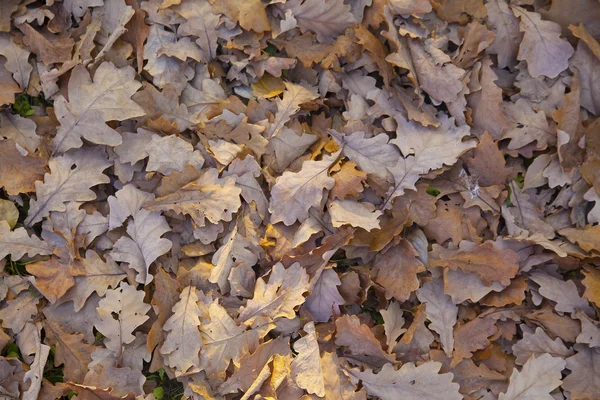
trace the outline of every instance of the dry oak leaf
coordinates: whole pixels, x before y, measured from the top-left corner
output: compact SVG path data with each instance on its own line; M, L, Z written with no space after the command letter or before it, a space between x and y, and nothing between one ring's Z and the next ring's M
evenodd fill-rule
M129 98L141 87L141 83L135 80L135 71L132 67L116 68L111 62L104 62L96 69L93 80L84 66L78 66L74 68L69 81L69 104L63 97L59 97L55 105L56 115L61 124L53 140L54 154L63 153L69 149L81 147L83 143L81 137L96 144L115 146L122 144L121 135L103 122L115 120L121 121L144 115L144 109Z
M49 215L50 211L66 211L65 203L71 201L82 202L96 199L96 193L89 188L97 185L107 183L111 180L102 172L112 164L107 158L103 148L73 150L67 154L50 159L49 163L50 173L45 173L44 182L36 181L36 200L31 201L28 215L25 221L25 226L31 226Z
M30 77L33 67L28 63L28 57L32 53L16 44L13 37L5 33L0 33L0 55L4 56L7 60L4 66L12 75L13 79L17 82L22 91L26 90L28 86Z
M146 170L151 171L156 171L164 175L169 175L175 172L183 172L186 167L190 165L199 170L204 163L204 158L200 152L194 149L191 144L179 137L174 135L166 136L153 135L144 149L148 157L148 162L146 166Z
M500 394L499 400L519 400L528 399L551 400L555 398L549 393L561 385L561 372L565 367L566 363L563 359L546 354L544 354L537 358L532 356L525 364L520 372L515 368L510 378L510 382L506 392Z
M581 325L579 321L573 319L567 315L560 315L556 313L550 305L545 305L541 309L535 310L525 315L525 318L537 325L542 326L552 337L558 337L567 342L571 342L575 343L577 337L581 332Z
M391 142L400 148L403 155L396 166L390 169L394 177L394 185L387 195L385 205L394 198L403 194L406 189L416 190L415 184L423 173L425 174L432 170L456 163L458 157L470 149L476 146L476 142L472 140L463 141L464 137L470 135L470 128L466 125L455 127L453 118L443 115L439 117L440 126L436 128L425 127L414 121L407 121L400 116L395 116L399 126L396 131L398 137Z
M280 336L276 339L263 343L252 353L248 352L243 355L240 361L240 366L229 379L219 386L218 391L221 394L235 393L239 390L246 393L251 386L259 379L259 387L269 375L265 376L265 372L270 375L271 371L268 365L277 355L287 356L291 353L289 341L289 338Z
M384 133L371 137L365 137L365 132L355 132L350 135L344 135L330 129L329 132L341 147L343 155L356 163L360 169L370 174L374 174L384 179L389 175L388 169L395 166L400 158L400 154L396 146L388 143L389 139L388 135Z
M323 375L325 390L325 398L328 400L366 400L366 393L363 388L357 392L355 385L351 383L349 378L344 372L340 364L340 358L334 353L324 352L321 358L321 367L323 371Z
M179 96L175 88L171 85L166 85L162 91L160 91L150 84L144 82L144 89L134 94L132 98L136 103L143 107L149 122L149 128L160 127L161 120L173 124L176 132L182 132L200 122L194 116L190 114L185 104L179 104Z
M5 258L7 255L11 255L11 260L15 261L20 259L24 256L32 257L36 255L47 255L52 254L52 246L46 242L42 241L36 236L32 236L30 237L25 228L18 228L12 231L7 221L1 220L0 219L0 260Z
M83 342L84 334L69 334L63 330L58 323L47 318L44 322L44 330L47 340L55 346L54 365L57 366L64 364L64 375L67 380L78 382L82 382L88 370L88 365L92 360L91 354L98 348L93 345Z
M236 323L222 306L216 300L208 306L208 319L206 315L201 317L203 320L200 328L200 332L203 344L199 367L203 370L210 376L214 374L223 379L231 361L238 368L242 367L240 360L242 356L256 349L259 343L259 339L275 326L268 323L267 325L259 328L247 330L245 326L240 326Z
M564 379L563 388L569 392L571 400L592 400L597 399L600 388L600 382L598 379L600 372L600 350L581 345L575 345L574 347L578 352L566 360L566 368L570 370L571 374Z
M444 285L442 279L438 279L425 283L417 292L417 296L420 302L426 304L425 314L430 323L429 328L437 333L440 337L440 342L447 357L452 357L454 345L454 326L457 322L458 308L453 302L451 297L444 293Z
M592 266L587 264L583 264L584 271L582 271L586 278L582 280L582 284L584 285L586 289L584 293L584 297L590 301L594 302L598 306L600 306L600 271Z
M125 0L105 0L101 6L93 9L93 18L102 18L101 29L98 35L98 40L103 46L95 58L95 60L101 60L112 48L115 43L127 30L125 26L135 14L134 8L126 4Z
M153 277L149 270L153 262L160 256L168 252L172 246L172 241L161 237L164 233L172 231L164 216L157 212L153 212L143 209L138 211L133 219L128 223L127 232L130 237L124 236L120 237L114 245L109 255L116 261L128 263L130 267L137 272L136 282L147 285L152 281Z
M163 327L172 314L173 305L178 302L181 285L177 280L162 268L158 268L154 282L155 291L151 303L157 315L156 319L152 325L147 337L147 350L152 353L156 346L160 345L164 342L165 334Z
M209 0L213 7L213 12L219 14L224 14L230 19L235 22L239 22L240 26L246 30L252 30L258 33L271 30L265 7L260 0L252 0L240 2L235 0Z
M30 382L27 391L23 392L22 397L23 400L37 400L40 392L44 373L47 360L51 350L50 346L42 344L39 332L36 331L35 346L36 348L34 361L31 363L30 368L24 375L23 382L28 381Z
M372 59L378 68L378 72L383 79L385 86L389 88L390 86L390 81L394 75L393 67L386 61L387 51L385 47L379 39L374 35L363 25L359 24L354 29L355 35L358 40L358 42L364 49L370 53Z
M486 3L488 17L488 21L495 36L494 40L488 49L488 53L497 55L498 63L499 68L513 67L517 61L517 56L522 34L519 30L519 21L512 12L506 0L491 0Z
M285 5L285 10L291 10L293 16L296 20L298 26L302 32L311 31L315 33L318 41L322 43L331 43L342 33L349 27L353 25L357 22L351 11L351 6L346 4L341 0L292 0Z
M555 310L561 312L575 313L578 310L582 310L593 315L590 307L588 301L580 297L577 287L574 281L570 280L565 281L547 274L541 271L536 271L529 278L540 286L538 291L541 295L550 300L556 302Z
M299 339L293 345L297 355L292 362L291 367L291 376L299 387L306 390L309 394L313 394L320 397L324 397L326 393L325 390L325 379L321 362L319 346L316 335L314 322L310 322L304 325L303 329L307 335Z
M269 207L269 212L271 212L271 225L281 221L286 225L291 225L298 221L302 222L309 217L309 209L312 207L319 208L323 195L323 189L331 190L334 185L335 180L328 175L328 170L335 161L339 152L326 157L320 161L316 161L308 160L303 163L300 172L295 172L287 171L277 178L276 182L271 191L271 199Z
M255 156L259 158L266 152L269 142L263 135L265 127L260 125L248 123L248 117L243 114L237 115L225 110L223 114L233 119L230 124L227 119L216 118L200 130L210 138L218 137L228 142L233 142L239 145L244 145L254 152Z
M527 284L526 277L522 276L518 276L512 280L510 285L505 288L500 292L491 292L479 301L483 304L495 307L504 307L511 304L520 305L525 299L528 286Z
M467 159L466 162L470 173L476 176L479 185L485 187L495 185L504 185L507 179L513 172L513 168L506 166L506 162L504 158L504 153L499 149L497 144L488 132L484 132L480 137L479 143L473 151L473 157Z
M123 350L123 346L132 342L136 339L132 332L149 318L146 314L150 310L151 306L143 301L145 294L143 291L139 291L126 283L122 282L117 289L110 289L106 291L106 296L100 300L97 310L101 319L95 325L96 329L105 336L104 343L106 347L114 352L119 358Z
M19 116L18 114L12 114L5 110L6 111L0 112L0 136L10 139L26 150L30 153L35 153L40 143L41 139L36 132L36 124L33 120Z
M304 307L311 315L315 322L328 322L332 315L339 315L340 311L339 306L346 303L343 297L341 296L337 287L342 284L337 273L332 269L324 269L315 282L311 280L311 286L313 286L311 293L306 299Z
M267 130L267 138L271 138L281 131L294 114L300 110L300 105L320 97L314 88L307 88L301 85L285 82L286 89L282 99L276 97L277 112L274 120Z
M0 310L0 319L2 322L2 327L11 329L15 335L21 331L29 320L38 313L37 305L40 299L39 297L34 296L28 291L22 291L16 298L6 301L7 306Z
M61 63L71 59L71 51L74 45L74 40L68 34L56 35L46 32L41 33L37 31L28 24L23 24L16 26L24 33L23 43L33 51L45 65L56 63Z
M599 61L600 59L600 43L593 37L581 26L576 28L571 25L571 29L575 35L580 38L575 54L570 61L571 70L576 69L579 73L579 77L582 83L580 90L581 94L580 98L581 106L588 110L595 115L600 115L600 100L597 95L600 88L600 84L597 78L600 73Z
M396 245L394 245L383 252L378 253L373 263L373 267L374 281L380 285L385 289L385 295L387 299L394 297L397 301L402 302L406 301L410 297L411 293L419 288L419 282L417 274L425 271L425 267L422 262L418 259L419 255L410 242L406 240L402 240Z
M351 161L342 164L339 170L333 174L333 176L335 183L330 193L330 198L343 200L347 197L357 197L364 189L364 182L367 177L366 173L357 169L357 164ZM336 167L334 167L332 171L336 171Z
M397 339L408 330L404 328L405 320L403 317L403 310L402 310L399 302L395 301L390 303L387 309L382 309L380 312L383 318L384 324L384 333L385 331L387 349L388 353L392 352L393 348L397 343Z
M195 41L202 51L202 62L208 62L216 57L218 45L217 41L219 34L218 26L221 22L220 15L215 14L209 2L204 1L202 2L184 2L171 9L187 20L179 26L178 33L184 36L192 35L198 38Z
M0 58L0 105L9 105L15 103L15 94L19 93L22 91L18 84L15 82L10 73L5 66L7 62L4 58Z
M75 261L60 259L57 257L52 257L48 260L35 262L26 266L27 271L34 276L31 280L33 284L44 296L52 304L64 295L69 289L75 285L75 281L74 277L83 274L82 267Z
M498 77L491 67L492 63L491 57L485 57L481 63L481 75L479 79L481 89L468 96L468 104L472 109L472 115L474 131L478 136L487 131L492 135L494 139L500 139L505 129L509 126L508 121L503 111L502 106L503 101L502 94L502 90L495 83Z
M514 103L503 102L504 112L508 119L509 123L508 128L504 131L502 139L511 139L507 149L515 150L519 149L535 141L537 150L545 149L548 145L556 145L557 135L554 125L549 124L544 111L535 111L529 101L524 98L520 98Z
M148 201L144 204L144 208L153 211L173 211L177 213L189 215L198 227L203 227L208 222L215 224L221 221L231 221L233 215L241 206L240 194L242 190L235 185L235 177L218 178L218 169L210 168L203 171L200 177L191 182L186 184L175 192Z
M15 144L12 140L4 140L0 142L0 187L4 187L6 191L9 195L15 195L35 191L34 181L42 180L45 173L46 160L40 157L30 155L24 156L20 153Z
M573 350L566 347L560 338L553 340L548 336L542 328L537 327L534 333L525 332L522 339L515 343L512 347L512 351L516 358L515 362L520 365L525 364L530 357L533 356L538 357L546 353L554 357L566 358L573 355Z
M436 48L431 43L424 46L423 42L416 39L409 39L408 44L412 60L421 88L438 102L445 102L447 103L456 101L460 93L463 89L462 79L466 73L466 71L452 64L450 58ZM440 55L447 58L441 62Z
M496 334L498 330L495 324L495 319L484 316L479 316L474 319L458 327L454 331L454 337L455 341L454 352L450 366L451 368L455 366L464 359L468 359L472 357L474 352L485 348L490 344L489 337Z
M373 204L366 202L359 202L352 200L334 200L329 205L329 211L331 218L331 222L334 227L339 227L344 225L348 225L361 228L367 231L380 228L380 226L378 218L384 213L380 210L376 210Z
M9 225L10 229L14 229L18 221L19 217L19 211L16 206L15 203L9 200L0 199L0 220L6 221Z
M512 11L516 17L520 18L520 22L519 26L524 35L519 47L518 60L527 61L527 68L531 76L535 78L543 75L549 78L555 78L568 67L568 60L573 55L574 50L567 40L559 38L562 31L560 25L554 22L542 20L540 14L534 12L530 12L520 7L511 6Z
M193 286L188 286L182 290L179 301L173 306L173 313L163 326L163 330L167 332L165 340L159 352L164 356L166 364L182 372L186 372L190 367L200 365L199 352L203 345L199 332L200 322L203 313L198 304L204 302L204 294L202 300L199 299L197 289Z
M272 137L268 143L269 148L273 150L275 154L274 168L278 172L282 171L290 165L295 160L302 156L311 145L318 140L318 136L313 134L308 134L304 131L300 136L292 129L285 127L279 131L279 133Z
M440 253L440 259L431 263L431 266L447 268L455 270L460 268L463 272L477 275L486 286L490 286L493 282L497 282L505 286L509 285L511 279L515 277L519 269L517 262L519 261L519 255L510 249L500 250L495 249L492 242L487 242L476 246L476 247L468 251L460 250L442 250Z
M369 326L361 323L359 318L355 315L344 315L335 320L336 334L335 344L339 346L347 346L350 353L345 355L346 358L353 359L360 362L364 362L375 367L380 367L388 363L393 363L395 360L395 356L387 353L383 350L380 342L374 335Z
M432 350L431 355L431 360L440 362L444 365L441 370L443 373L450 372L454 375L453 381L460 385L460 393L466 395L470 394L482 388L492 391L494 393L506 388L508 379L504 375L489 368L483 363L477 365L470 359L465 359L453 368L449 369L449 359L445 357L441 351L437 350Z
M374 374L372 368L361 371L357 369L347 369L348 374L355 378L360 380L370 396L377 396L383 400L395 400L399 399L414 400L459 400L463 398L459 391L459 385L452 382L453 373L439 374L442 364L433 360L416 366L411 362L403 364L401 368L397 370L390 364L385 364L379 373Z
M213 283L217 283L223 294L229 291L230 284L229 280L233 268L252 268L258 261L257 251L250 240L239 233L237 223L232 231L223 238L223 244L214 254L211 261L214 266L209 277L209 281Z
M144 394L143 385L146 379L142 374L141 370L127 367L119 368L107 363L94 365L86 375L82 385L76 384L71 384L73 389L81 388L85 389L89 397L81 396L81 397L93 399L133 399L137 396Z
M473 20L464 28L459 28L458 31L459 38L463 40L458 51L458 52L453 58L453 64L460 68L470 68L479 59L479 55L494 41L495 36L493 32L489 31L485 25Z
M175 57L170 57L161 53L162 49L175 44L177 40L175 33L165 30L160 24L155 24L150 27L150 32L144 47L144 59L148 61L144 68L153 78L153 83L157 86L162 89L168 84L173 85L179 94L188 85L188 81L194 76L194 70L184 61L180 60Z
M74 312L79 312L84 306L88 298L95 292L100 296L105 296L108 288L117 286L119 282L126 278L127 274L111 259L107 257L105 262L95 251L88 249L84 258L77 261L83 272L74 277L74 286L68 290L60 300L61 304L69 301L73 301Z
M296 316L294 308L305 301L303 294L308 291L309 285L309 277L306 271L299 263L295 263L286 269L281 263L277 263L273 267L270 274L268 283L266 283L263 277L257 279L254 292L254 297L247 302L246 306L240 308L240 312L238 320L248 326L252 325L256 319L271 321L281 317L290 319Z
M592 226L594 225L586 225L583 229L573 228L566 228L558 231L559 234L566 237L570 242L577 243L585 252L600 252L600 225Z

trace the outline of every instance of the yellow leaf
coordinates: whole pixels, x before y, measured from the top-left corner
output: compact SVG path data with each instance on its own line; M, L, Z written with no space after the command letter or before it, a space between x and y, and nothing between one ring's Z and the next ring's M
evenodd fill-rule
M285 89L285 85L282 80L271 75L265 74L261 79L256 82L251 84L252 90L253 95L257 97L270 98L277 96L282 93Z
M5 220L9 225L12 230L15 226L19 216L19 212L14 203L8 200L0 199L0 220Z

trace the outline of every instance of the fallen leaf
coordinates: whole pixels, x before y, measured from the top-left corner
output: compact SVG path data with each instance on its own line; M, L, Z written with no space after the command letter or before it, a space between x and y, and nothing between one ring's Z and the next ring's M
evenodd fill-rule
M8 194L13 195L35 191L35 181L42 181L45 171L46 159L29 155L24 156L20 153L12 140L3 140L0 144L0 187L4 187Z
M430 361L416 367L413 363L406 363L398 371L390 364L384 365L380 372L376 374L370 369L363 371L352 369L348 370L349 375L361 380L369 395L379 397L384 400L402 398L413 400L422 399L424 395L429 399L461 399L462 395L458 394L458 384L452 382L452 374L439 374L442 363Z
M568 67L568 59L573 55L574 51L570 44L565 40L560 38L561 30L560 26L554 22L543 20L538 13L527 11L521 7L511 6L514 15L520 19L519 27L520 31L524 33L523 39L520 44L517 59L526 61L528 70L532 77L536 78L542 75L553 78Z
M517 399L527 397L552 399L550 393L562 383L561 378L561 371L565 368L566 362L560 358L552 356L548 354L544 354L538 358L532 357L527 361L520 372L515 368L510 378L510 382L506 392L500 394L499 400L504 400Z

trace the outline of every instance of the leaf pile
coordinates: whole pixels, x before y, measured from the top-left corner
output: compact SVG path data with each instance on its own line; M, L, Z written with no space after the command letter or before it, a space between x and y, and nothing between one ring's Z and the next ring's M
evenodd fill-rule
M1 0L0 13L0 397L11 399L355 399L572 399L600 399L600 42L600 3L595 0L280 0Z

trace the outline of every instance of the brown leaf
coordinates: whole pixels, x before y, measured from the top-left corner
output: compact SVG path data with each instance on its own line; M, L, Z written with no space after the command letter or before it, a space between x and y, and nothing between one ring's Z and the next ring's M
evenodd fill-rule
M45 173L46 160L40 157L29 155L23 156L17 149L13 140L3 140L0 144L0 187L4 187L8 194L15 195L20 193L35 192L35 181L42 181Z
M521 276L518 276L512 280L509 286L508 286L500 292L492 292L485 296L480 302L484 304L495 307L504 307L511 304L520 305L525 299L528 286L525 277Z
M504 184L509 176L513 173L513 168L506 167L506 162L503 156L503 152L499 150L497 144L489 133L484 132L477 147L473 151L473 157L466 160L470 173L474 175L478 178L478 183L482 186L487 186Z
M482 349L488 346L490 342L488 338L493 335L498 331L493 318L483 316L479 316L474 319L454 329L455 344L454 342L454 352L450 366L453 367L466 358L471 358L474 352Z
M402 240L398 244L391 247L376 256L373 266L374 281L384 287L388 299L394 297L397 301L402 302L406 301L412 292L419 288L418 273L425 271L425 266L417 259L418 254L412 245L406 240Z
M241 3L233 0L210 0L210 2L213 6L213 11L216 13L222 13L232 20L239 23L241 27L247 30L252 30L258 33L271 30L271 29L264 6L260 0L252 0Z
M23 39L24 44L30 47L46 65L55 63L59 63L67 61L71 59L71 51L74 45L74 40L65 33L61 35L54 35L48 32L38 32L28 24L18 25L18 27L25 35Z
M511 250L496 250L492 243L488 242L474 247L471 251L455 250L442 251L440 254L440 260L434 261L431 265L455 270L459 268L464 272L469 273L473 273L479 277L485 285L489 286L494 282L498 282L506 286L510 285L510 280L516 276L519 268L516 263L519 259L518 254Z
M35 276L34 286L47 298L50 303L54 303L64 295L69 289L75 285L75 276L83 275L85 272L83 267L76 262L71 262L68 260L62 260L56 257L49 258L49 260L28 264L26 268L29 273Z
M335 343L339 346L346 346L351 353L348 357L379 367L394 360L393 356L386 354L383 350L379 341L368 326L361 323L357 316L344 315L336 320L335 324L336 328L336 338Z

